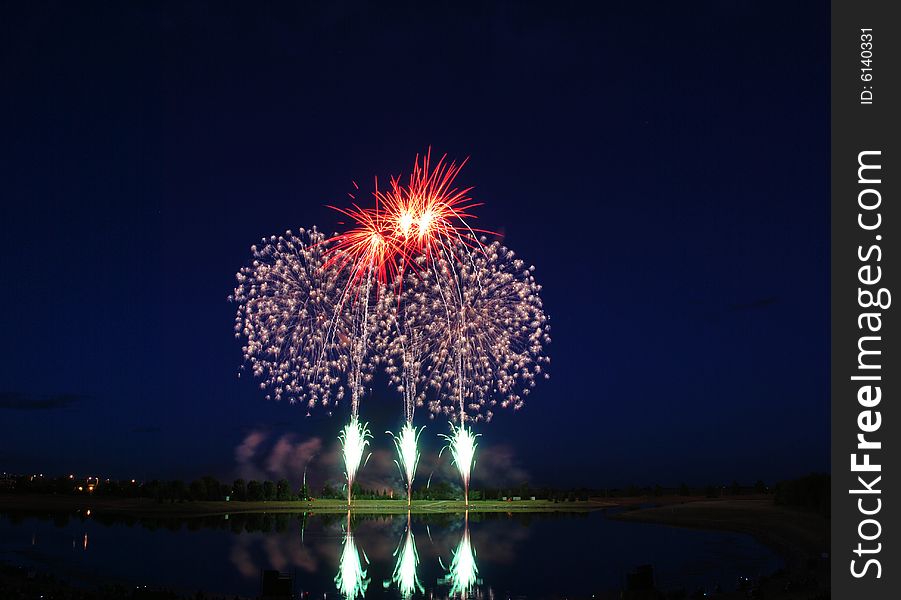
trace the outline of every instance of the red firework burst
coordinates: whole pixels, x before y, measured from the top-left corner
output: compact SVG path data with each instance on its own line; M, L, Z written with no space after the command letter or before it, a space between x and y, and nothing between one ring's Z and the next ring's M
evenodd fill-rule
M349 209L330 206L353 220L352 229L335 237L333 246L329 250L331 256L326 266L350 270L352 284L372 275L381 284L400 281L396 274L416 256L429 257L446 249L451 249L459 242L473 248L480 247L477 233L495 234L490 231L472 228L466 221L476 217L469 211L482 204L473 202L469 194L472 188L459 189L453 186L454 181L466 162L447 161L446 154L431 168L429 151L421 158L417 155L407 183L403 184L400 177L391 177L388 191L379 191L377 180L374 195L376 208L362 208L355 204Z
M403 247L407 256L423 254L427 256L458 241L474 247L478 245L476 233L493 233L472 228L466 221L476 217L469 211L482 204L473 202L469 194L472 188L460 189L452 186L454 181L468 159L457 165L456 161L447 162L445 155L430 169L430 149L421 159L417 154L407 185L402 185L400 178L391 178L388 192L375 191L376 203L380 204L393 235Z
M380 283L386 283L397 274L398 257L404 256L404 249L392 233L391 224L383 212L377 209L364 209L355 204L349 209L330 206L353 220L354 226L346 232L333 237L333 244L328 251L329 258L323 267L328 268L334 267L339 270L348 269L350 273L350 284L355 284L370 276Z

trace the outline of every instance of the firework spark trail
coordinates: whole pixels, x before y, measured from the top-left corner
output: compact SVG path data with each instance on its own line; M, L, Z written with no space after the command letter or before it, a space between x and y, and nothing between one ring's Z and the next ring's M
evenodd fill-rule
M402 244L405 257L431 256L447 245L461 242L474 248L479 246L478 234L493 232L471 228L467 220L475 217L470 210L478 206L468 195L472 188L461 189L453 187L453 183L467 161L462 161L459 165L454 161L447 162L447 155L442 156L431 168L431 149L421 157L416 157L408 181L404 185L400 177L391 178L389 189L383 192L377 189L375 193L377 205L381 207L383 217L388 224L390 234Z
M411 598L416 591L423 593L424 589L417 575L417 568L419 564L419 559L411 526L410 514L408 511L406 529L405 534L394 553L396 560L392 579L383 583L386 590L392 583L397 585L401 597L405 599Z
M366 424L361 425L359 421L359 410L360 400L364 392L364 384L372 378L373 360L377 360L370 351L370 335L378 339L378 331L385 326L382 316L389 301L389 295L386 289L382 288L377 292L374 302L370 304L373 287L379 287L377 282L373 282L373 268L371 264L363 284L362 294L349 307L352 314L352 351L350 356L349 385L351 393L351 420L339 436L342 446L347 479L348 505L352 502L353 484L358 470L362 467L361 462L363 453L371 435Z
M451 247L462 249L480 246L480 239L465 220L475 217L468 211L477 206L468 195L470 189L453 188L453 183L465 163L446 162L446 154L432 168L430 149L421 159L417 155L408 181L402 185L400 177L391 178L388 191L375 191L376 208L369 213L367 222L379 224L378 234L390 237L394 241L384 245L397 260L393 290L398 293L398 302L392 318L393 330L379 346L386 357L386 370L390 381L403 395L405 424L398 436L393 435L398 454L398 465L407 482L408 503L410 503L418 453L416 446L418 434L412 424L415 408L424 402L423 384L427 381L423 373L423 364L428 355L428 333L425 319L408 318L407 306L418 299L404 294L405 272L408 266L415 272L434 268L436 260ZM419 272L415 276L407 275L408 289L417 289ZM446 281L437 280L442 287Z
M344 429L339 437L342 444L348 487L348 505L352 499L353 485L369 433L367 427L359 425L359 406L365 383L371 379L371 359L377 360L371 352L370 336L377 343L380 338L379 332L384 326L383 315L387 297L386 283L393 272L400 249L385 232L385 222L378 210L366 210L355 206L350 210L336 209L353 219L354 225L349 231L335 236L333 247L328 250L327 268L334 268L347 277L343 295L351 316L351 351L348 377L351 396L351 421Z
M367 572L363 567L363 563L360 556L361 552L364 560L369 563L365 553L357 549L351 525L351 515L348 510L347 522L341 555L339 561L339 569L334 579L338 591L348 600L352 600L359 596L364 598L371 579L367 577Z
M534 270L497 241L486 245L483 252L471 252L469 260L441 259L433 271L420 273L416 290L405 290L416 299L406 305L407 319L424 324L428 341L426 365L427 385L435 393L427 405L432 412L446 414L451 421L490 420L498 406L519 409L539 378L547 376L545 366L550 363L544 348L550 341L550 326L540 296L541 286L535 281ZM454 282L454 289L448 290L448 281ZM458 248L461 254L468 251L464 248Z
M364 374L364 364L366 360L370 318L369 309L370 292L372 283L372 274L370 270L363 287L361 300L353 314L353 330L355 334L353 341L353 351L351 355L351 367L349 383L351 390L351 418L358 418L360 398L363 392Z
M464 485L464 497L465 505L468 506L468 492L471 473L475 463L475 451L478 445L476 439L480 434L475 434L464 424L456 426L451 422L451 435L440 434L447 441L447 445L443 447L439 455L447 448L451 453L453 465L457 467Z
M449 597L459 596L464 599L473 589L480 582L478 578L478 569L476 564L475 553L472 547L468 523L468 510L464 518L464 533L455 551L447 574L440 582L450 585Z
M467 222L475 205L468 196L470 189L459 190L451 186L462 166L441 158L432 170L428 152L420 163L418 156L407 185L401 185L399 178L392 179L389 192L375 194L384 218L390 225L387 233L399 239L402 249L395 289L398 293L398 310L393 320L397 334L387 348L389 377L404 395L405 416L409 425L416 405L425 401L420 386L424 382L436 392L428 407L434 413L445 413L451 423L460 421L447 437L452 447L459 445L459 460L455 460L463 480L467 504L469 476L474 458L474 435L466 426L466 420L491 419L496 405L518 409L548 362L543 346L550 342L549 328L531 267L527 267L506 248L496 242L488 245ZM417 277L402 277L408 264ZM420 348L415 342L425 340Z
M388 295L379 293L373 280L374 264L368 257L370 267L362 281L356 277L356 270L338 268L354 262L339 237L329 239L315 229L264 239L262 247L252 246L254 260L237 274L237 284L232 300L238 304L235 328L236 337L245 337L244 357L251 367L254 375L262 379L261 388L270 390L266 397L306 403L309 410L319 403L326 405L336 403L345 396L344 376L351 391L351 420L341 433L350 501L356 473L362 466L369 430L358 421L359 406L364 384L371 379L375 359L369 351L369 338L379 327L379 319ZM376 299L371 301L374 290Z
M400 471L401 476L405 478L406 482L408 506L410 506L412 501L412 484L420 457L420 453L418 449L418 443L419 437L424 427L417 430L411 423L405 423L402 428L400 434L396 435L389 431L385 432L392 436L397 450L398 458L395 463Z
M424 387L426 380L423 369L428 357L429 345L427 324L417 319L422 316L421 311L408 311L406 307L417 301L416 293L418 277L409 272L406 276L408 283L405 287L399 280L394 286L397 301L389 304L385 320L390 325L379 330L381 334L377 342L378 354L383 358L390 385L402 394L405 423L412 424L416 407L422 406L425 398Z
M235 290L230 299L238 305L234 328L236 338L246 340L241 350L254 376L261 379L260 388L269 390L266 399L288 399L291 403L304 402L310 410L318 404L332 405L343 398L346 388L340 383L348 368L350 355L347 342L351 333L342 305L342 285L340 272L326 267L330 242L316 228L293 233L289 230L283 236L263 238L261 245L251 247L253 261L237 273Z
M357 472L364 466L370 455L366 451L372 436L368 428L368 423L360 423L357 417L352 417L350 422L344 427L339 435L339 440L342 447L342 455L345 465L345 474L347 481L348 506L351 504L353 487Z

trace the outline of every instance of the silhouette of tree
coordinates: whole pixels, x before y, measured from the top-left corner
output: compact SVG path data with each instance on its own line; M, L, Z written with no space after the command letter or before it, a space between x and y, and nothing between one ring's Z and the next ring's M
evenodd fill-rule
M288 480L283 478L277 482L276 491L276 495L277 499L283 501L292 499L291 489Z
M247 488L245 480L241 478L234 480L232 490L235 500L243 501L247 499Z
M271 481L267 480L263 482L263 499L267 501L275 500L276 496L276 485Z
M252 480L247 483L247 499L251 501L258 501L263 500L263 487L257 480Z

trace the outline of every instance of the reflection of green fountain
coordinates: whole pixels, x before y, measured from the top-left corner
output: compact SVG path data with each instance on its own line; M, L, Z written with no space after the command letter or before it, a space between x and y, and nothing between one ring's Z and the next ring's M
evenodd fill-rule
M348 510L347 519L347 526L337 573L334 580L337 588L344 598L352 600L358 596L364 597L370 581L363 567L360 555L355 543L351 526L351 514ZM368 563L365 552L363 552L363 559Z
M396 560L392 579L383 583L386 590L392 583L396 584L402 598L407 599L411 597L417 589L421 594L424 589L417 576L416 571L419 563L419 559L413 534L412 534L410 513L408 511L406 532L404 537L394 553Z
M449 595L465 598L473 589L476 584L480 583L478 576L478 570L475 560L475 553L472 547L470 537L468 525L468 510L464 519L464 533L454 553L448 573L442 578L441 583L450 585Z
M414 478L420 455L418 448L418 439L424 427L417 430L411 423L407 422L403 426L399 435L395 435L390 432L385 432L393 437L395 445L397 450L398 458L395 462L406 481L408 506L411 506L412 494L412 483Z

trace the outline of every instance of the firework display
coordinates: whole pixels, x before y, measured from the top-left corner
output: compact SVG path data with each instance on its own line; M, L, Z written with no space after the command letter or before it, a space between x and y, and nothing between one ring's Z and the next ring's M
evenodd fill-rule
M412 597L415 592L424 593L424 588L417 575L417 569L420 562L412 530L410 516L408 512L405 534L394 552L395 565L391 580L384 582L384 588L388 588L395 583L402 598L407 599Z
M414 425L415 408L425 406L431 414L447 417L452 435L444 436L463 483L466 502L471 471L475 462L476 436L467 422L490 421L499 408L520 409L538 379L547 376L550 329L533 268L498 241L490 241L470 224L477 203L453 184L463 165L442 158L432 165L430 152L417 159L407 181L392 177L387 190L374 190L374 207L334 208L350 220L347 230L328 238L314 228L263 239L261 245L252 247L253 261L239 271L233 299L238 306L235 327L236 337L244 339L243 357L269 398L331 407L350 395L350 421L340 434L350 504L356 472L363 467L371 433L359 419L360 403L380 363L392 387L401 394L404 420L399 435L392 434L398 457L396 462L406 485L409 504L419 456L418 440L422 430Z
M448 442L441 452L448 448L452 457L452 464L459 470L464 487L464 502L468 506L469 485L472 469L475 463L475 451L478 445L476 439L479 434L475 434L464 424L457 426L451 423L451 435L440 435Z
M422 326L428 343L425 366L427 385L433 393L427 404L433 413L444 413L451 421L490 420L498 407L521 408L537 379L546 375L547 358L543 349L550 341L548 320L539 293L542 287L534 280L534 266L528 266L510 250L497 242L493 242L471 252L460 242L450 257L436 260L432 270L422 272L415 288L407 288L405 295L410 297L406 310L407 319Z
M244 339L243 354L254 376L261 380L260 387L268 391L266 398L302 402L311 408L320 403L327 406L343 398L345 391L343 376L348 370L351 347L350 331L343 307L344 296L340 272L326 267L329 244L324 235L314 228L263 239L260 245L251 246L253 261L236 274L237 283L232 300L238 305L234 328L236 337Z
M468 511L464 517L464 531L460 541L453 553L451 563L444 578L440 582L450 586L449 593L450 597L466 598L477 584L481 583L478 577L478 571L475 554L471 543L468 520Z
M342 449L342 455L346 470L345 474L347 482L347 496L349 506L352 500L353 485L356 478L357 471L363 467L369 456L366 452L372 436L366 423L360 423L356 416L352 416L350 422L344 427L339 435L339 439Z
M387 434L391 435L394 441L398 457L395 462L402 476L405 480L406 484L408 506L412 504L412 484L420 456L418 445L419 436L424 428L417 429L409 422L403 425L399 434L395 435L389 431Z
M363 562L368 560L364 552L358 549L353 535L350 512L348 512L346 526L339 563L339 568L334 580L337 589L346 600L352 600L358 597L365 597L370 580L363 566Z

